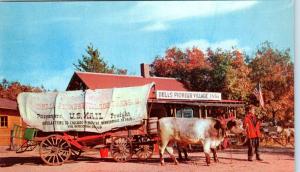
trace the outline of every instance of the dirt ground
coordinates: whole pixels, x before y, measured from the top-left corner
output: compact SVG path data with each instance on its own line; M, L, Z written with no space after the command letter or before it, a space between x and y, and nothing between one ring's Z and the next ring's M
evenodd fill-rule
M203 152L189 153L191 160L189 161L182 161L179 165L175 165L169 158L167 154L165 154L166 160L165 158L166 166L160 166L158 155L154 155L151 159L144 161L139 161L134 157L129 162L121 163L114 162L112 158L100 158L99 151L91 151L83 153L81 157L76 161L70 161L60 166L48 166L43 163L38 154L38 151L28 152L17 154L12 151L7 151L5 147L0 147L0 171L7 172L22 172L20 171L41 172L69 171L76 172L129 172L170 172L168 171L177 172L182 171L187 172L200 171L223 172L270 172L268 171L277 172L290 172L295 171L295 167L294 148L261 148L263 161L255 161L251 162L247 161L247 148L230 149L219 151L218 155L220 162L216 163L212 162L211 166L206 166L205 160Z

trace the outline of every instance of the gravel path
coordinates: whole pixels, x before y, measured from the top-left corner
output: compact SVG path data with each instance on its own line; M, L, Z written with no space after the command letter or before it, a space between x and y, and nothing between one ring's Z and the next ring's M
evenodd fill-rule
M131 172L135 171L140 172L178 172L182 171L187 172L200 171L223 172L266 172L270 171L275 172L291 172L295 170L294 148L262 148L262 152L261 156L264 160L262 162L254 160L253 162L247 161L246 148L234 149L228 149L224 151L219 151L218 154L220 162L215 164L212 160L211 166L206 166L205 160L203 152L189 153L191 161L183 162L176 166L168 157L165 153L166 160L165 158L166 166L161 166L159 162L158 155L154 155L150 160L144 161L139 161L133 157L133 159L126 163L119 163L115 162L110 158L99 158L99 153L96 151L91 151L83 153L83 156L76 161L71 161L60 166L50 166L44 165L39 156L37 151L18 154L12 151L7 151L2 147L0 150L0 172L17 172L21 171L40 172L51 172L60 171L65 172L67 171L78 172Z

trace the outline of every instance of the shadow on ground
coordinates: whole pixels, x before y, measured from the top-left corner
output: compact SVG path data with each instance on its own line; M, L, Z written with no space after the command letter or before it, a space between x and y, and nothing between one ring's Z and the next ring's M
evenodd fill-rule
M16 156L12 157L0 157L0 167L10 167L16 165L33 165L37 166L41 165L45 165L44 163L39 156L19 157L14 157ZM64 164L69 164L82 162L89 163L109 162L112 163L119 163L121 162L117 162L112 158L96 158L95 156L95 152L87 152L87 153L79 157L76 161L72 160L70 160ZM294 148L274 148L262 147L261 150L262 154L272 154L287 155L291 157L291 159L285 159L288 160L294 160ZM183 164L194 164L206 166L204 154L202 155L204 156L196 156L192 154L190 154L189 158L191 159L188 161L183 161L185 160L179 161L179 162ZM156 158L152 158L145 160L141 160L134 158L127 162L131 163L135 163L151 165L160 165L160 161L158 157ZM243 147L243 148L228 149L219 151L218 152L230 153L235 154L247 154L247 148ZM225 157L219 157L220 163L222 163L222 159L226 160L243 161L247 161L247 159L245 158ZM165 159L166 164L174 164L173 160L167 155L164 155ZM260 163L269 163L264 161L263 161ZM213 164L213 159L212 162Z
M34 165L39 165L43 164L43 162L40 157L1 157L0 160L0 167L8 167L13 166L18 164L21 165L27 164Z
M287 155L293 157L295 156L294 151L295 151L294 148L286 148L274 147L276 148L272 147L260 147L260 152L263 154L270 154ZM246 154L248 149L246 148L248 147L244 147L240 148L236 148L232 149L229 148L225 150L222 150L222 152L237 154Z

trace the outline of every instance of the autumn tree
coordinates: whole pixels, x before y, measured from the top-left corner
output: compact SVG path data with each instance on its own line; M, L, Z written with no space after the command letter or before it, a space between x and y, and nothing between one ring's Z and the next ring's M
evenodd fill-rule
M34 87L20 84L20 83L15 81L13 82L9 82L9 81L5 79L4 78L0 84L0 97L12 100L16 100L19 93L24 92L41 92L44 90L38 87Z
M189 79L193 70L198 69L208 69L209 65L206 60L204 56L204 54L200 49L196 48L188 49L184 52L176 47L172 47L174 48L167 49L164 56L160 57L156 57L154 61L151 65L151 74L156 76L171 77L176 78L181 81L185 83L187 87L191 87L191 83Z
M106 63L98 50L93 47L93 45L89 45L86 50L86 52L87 54L82 56L82 59L78 59L78 64L73 64L76 70L81 71L87 72L106 73L123 74L127 74L127 70L125 69L119 69L114 66L115 65L110 66Z
M156 76L171 77L177 78L185 84L190 90L201 91L209 91L222 92L222 99L231 99L242 100L249 104L255 104L259 106L257 99L253 94L253 91L258 82L261 84L265 102L265 108L258 108L259 116L269 117L269 119L286 120L294 119L294 74L293 72L294 66L292 62L289 50L281 51L272 47L270 43L265 42L258 49L255 56L251 58L237 49L225 50L219 49L213 50L209 49L204 53L199 48L187 49L185 52L175 47L167 50L164 56L160 57L156 57L152 65L152 74Z
M250 77L252 81L254 87L256 83L260 83L261 85L265 103L265 109L260 109L262 113L270 118L280 120L286 120L293 119L294 113L294 75L293 70L294 66L290 59L291 59L289 50L279 51L278 49L274 49L269 42L265 42L258 49L254 59L250 62L249 66L251 69Z

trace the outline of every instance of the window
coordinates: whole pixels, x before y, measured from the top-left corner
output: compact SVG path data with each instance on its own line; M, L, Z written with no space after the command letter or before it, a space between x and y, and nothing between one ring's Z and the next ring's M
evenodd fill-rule
M8 127L8 116L0 116L0 128L3 128Z
M193 109L191 108L183 108L185 109L180 109L176 111L176 117L183 118L193 118Z

